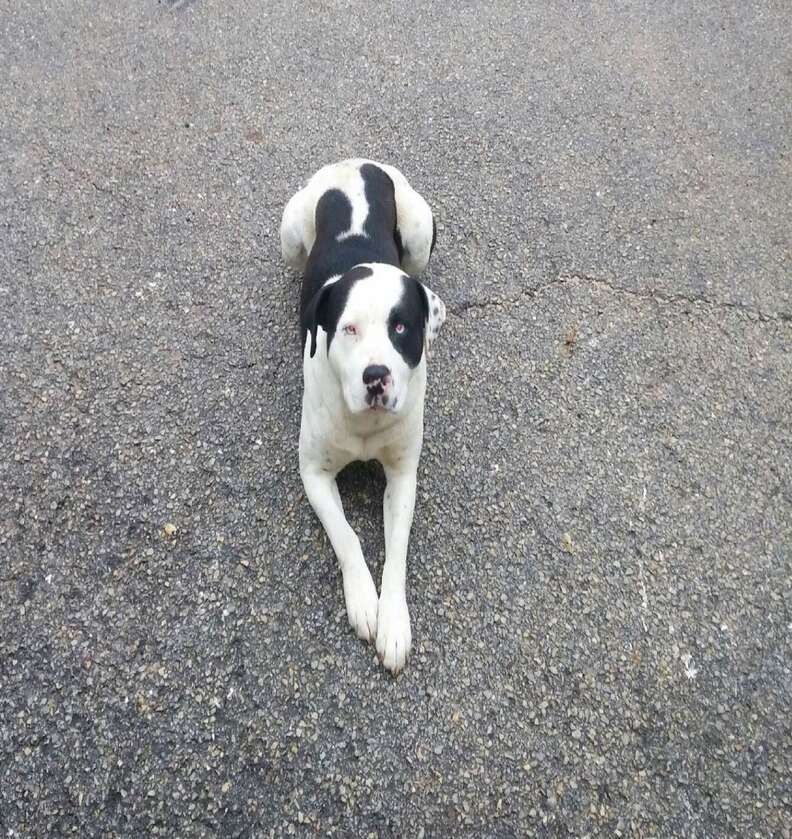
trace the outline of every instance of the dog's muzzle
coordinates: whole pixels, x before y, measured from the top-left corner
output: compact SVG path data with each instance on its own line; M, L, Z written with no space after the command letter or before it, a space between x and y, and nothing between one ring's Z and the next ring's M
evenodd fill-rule
M362 376L364 385L366 386L367 392L365 399L370 408L374 409L378 407L387 407L389 399L389 395L387 390L392 381L389 368L383 365L369 365L364 370Z

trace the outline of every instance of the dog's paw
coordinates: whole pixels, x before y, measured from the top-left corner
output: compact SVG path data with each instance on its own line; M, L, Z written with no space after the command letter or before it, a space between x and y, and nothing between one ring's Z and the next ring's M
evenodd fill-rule
M391 595L385 594L380 598L377 619L377 625L376 648L383 665L396 674L404 668L411 648L411 632L409 612L404 595Z
M348 619L351 626L360 638L367 641L373 641L377 634L377 623L378 601L376 588L368 568L364 564L362 567L348 570L343 575L344 594Z

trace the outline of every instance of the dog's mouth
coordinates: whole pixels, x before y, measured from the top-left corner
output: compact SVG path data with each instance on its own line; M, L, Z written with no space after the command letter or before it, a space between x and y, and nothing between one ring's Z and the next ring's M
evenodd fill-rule
M371 398L367 395L366 399L367 409L370 411L383 411L388 409L388 396Z
M396 409L397 399L384 392L380 385L369 389L365 397L365 401L368 411L393 411Z

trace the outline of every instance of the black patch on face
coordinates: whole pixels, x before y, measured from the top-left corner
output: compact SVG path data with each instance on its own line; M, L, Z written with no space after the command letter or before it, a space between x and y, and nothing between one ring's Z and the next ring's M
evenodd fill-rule
M424 288L415 278L405 275L402 278L403 291L399 301L390 312L388 320L388 332L391 342L410 368L414 368L419 364L423 351L425 331L429 310L428 301ZM396 331L396 326L400 322L405 328L401 334Z
M347 272L338 280L321 288L308 303L303 311L301 319L301 338L303 345L306 332L310 334L311 339L310 350L310 357L315 356L317 329L321 326L327 334L327 349L329 354L330 345L336 332L339 320L346 306L348 297L352 287L358 281L371 276L373 272L370 268L363 266L357 266Z

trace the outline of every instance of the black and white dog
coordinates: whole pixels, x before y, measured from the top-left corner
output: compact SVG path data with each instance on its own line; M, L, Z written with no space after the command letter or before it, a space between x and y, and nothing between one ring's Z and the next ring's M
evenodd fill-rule
M282 253L287 264L304 273L301 297L301 338L303 349L304 390L299 448L300 470L306 493L330 540L341 567L348 620L360 638L373 641L384 666L396 673L404 667L412 643L405 587L407 551L415 500L417 467L422 445L427 350L446 317L441 299L413 276L426 268L434 245L435 227L431 209L396 168L366 160L349 160L323 167L287 203L281 225ZM336 482L336 474L351 461L377 459L383 464L387 482L384 498L385 561L379 599L358 538L346 520Z

